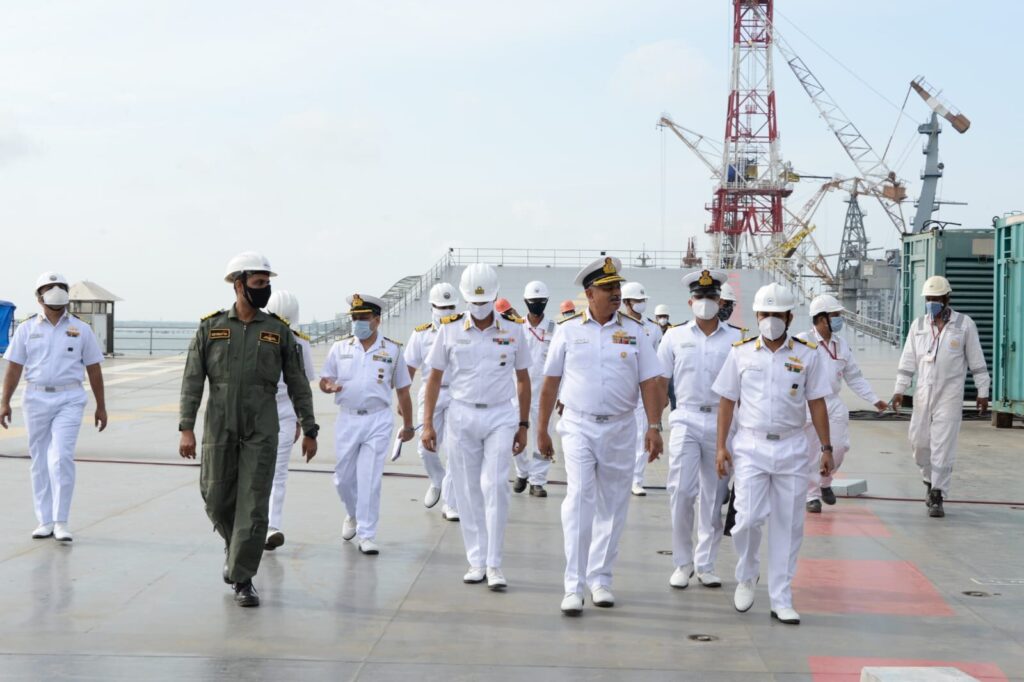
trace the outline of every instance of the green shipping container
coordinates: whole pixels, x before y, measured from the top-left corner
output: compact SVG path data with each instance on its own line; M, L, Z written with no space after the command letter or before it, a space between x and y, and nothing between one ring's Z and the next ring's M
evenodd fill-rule
M940 229L904 236L902 247L902 330L902 338L906 339L908 330L913 321L924 313L924 299L921 294L923 284L928 277L940 274L948 279L952 288L951 304L954 309L971 317L976 324L988 367L992 369L993 351L993 319L994 303L993 286L995 246L995 230L987 229ZM965 387L965 400L973 402L977 394L972 377L968 375Z
M995 218L993 222L996 232L995 287L994 355L992 368L993 380L992 405L997 426L1010 427L1014 415L1024 416L1024 213L1017 213Z

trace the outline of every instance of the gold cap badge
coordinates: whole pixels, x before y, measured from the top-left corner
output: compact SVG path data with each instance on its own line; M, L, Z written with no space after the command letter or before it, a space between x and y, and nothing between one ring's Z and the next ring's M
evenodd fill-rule
M351 304L353 308L357 308L363 306L364 302L358 294L354 294L352 298L352 302Z
M477 286L475 290L475 295L483 295L485 292L484 288L480 286Z
M702 287L708 287L713 285L714 281L710 274L709 270L703 270L700 277L698 281L698 285Z
M606 256L605 263L603 267L603 273L611 275L616 274L616 269L613 262L612 258Z

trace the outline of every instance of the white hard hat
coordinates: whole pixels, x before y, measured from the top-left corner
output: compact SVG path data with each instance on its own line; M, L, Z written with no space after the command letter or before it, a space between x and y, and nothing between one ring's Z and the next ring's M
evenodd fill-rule
M499 287L497 273L493 266L481 263L475 263L466 267L462 274L459 287L462 296L468 303L486 303L496 299Z
M646 295L644 287L638 282L634 281L627 281L621 287L621 296L622 300L647 300L648 296Z
M948 280L942 276L935 275L927 279L923 285L922 296L943 296L951 293L952 289Z
M536 299L549 299L549 291L547 285L540 281L531 281L525 287L523 296L525 300Z
M838 300L832 295L824 294L816 297L810 302L809 313L812 320L820 313L826 313L841 312L845 310Z
M760 288L755 295L752 308L754 312L789 312L795 307L796 303L794 295L787 289L781 285L773 282Z
M38 294L38 291L41 287L52 284L61 284L67 287L69 286L66 278L60 273L52 271L48 271L41 274L36 281L35 290Z
M272 292L266 307L267 312L275 314L285 320L293 326L298 324L299 316L299 303L297 298L287 290L272 290Z
M431 305L439 307L445 307L457 305L457 293L455 287L446 282L441 282L433 286L430 291L429 298Z
M728 282L724 282L721 286L720 295L720 300L736 302L737 300L734 290Z
M669 310L669 306L665 304L658 304L655 308L654 312L655 316L664 316L668 317L670 314Z
M271 271L271 267L267 258L258 252L252 251L247 251L234 256L227 264L225 275L225 281L230 283L234 281L241 272L266 272L272 277L278 276L276 272Z

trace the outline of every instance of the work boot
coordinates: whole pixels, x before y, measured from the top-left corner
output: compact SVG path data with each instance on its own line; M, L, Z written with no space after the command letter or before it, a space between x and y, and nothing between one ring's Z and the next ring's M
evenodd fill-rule
M940 518L944 517L942 490L929 490L928 511L928 515L933 518Z
M830 506L836 504L837 499L835 493L831 487L820 487L821 495L821 500L826 504Z
M257 607L260 603L258 592L250 580L243 583L236 583L234 587L235 593L235 600L238 605L242 607Z
M821 500L814 499L806 502L806 511L810 513L821 513L822 509L822 505Z
M543 498L547 496L547 492L543 485L530 485L530 496L539 497Z
M517 477L513 486L513 491L516 493L521 493L527 488L528 478L522 477Z

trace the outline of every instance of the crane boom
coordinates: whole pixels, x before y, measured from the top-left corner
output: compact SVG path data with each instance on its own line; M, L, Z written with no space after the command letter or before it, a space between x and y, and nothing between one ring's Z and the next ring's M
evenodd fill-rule
M670 129L709 169L715 179L719 179L721 175L721 166L722 150L721 145L701 134L678 125L669 118L668 114L663 114L658 123L658 127Z

